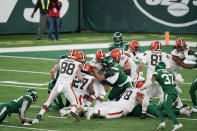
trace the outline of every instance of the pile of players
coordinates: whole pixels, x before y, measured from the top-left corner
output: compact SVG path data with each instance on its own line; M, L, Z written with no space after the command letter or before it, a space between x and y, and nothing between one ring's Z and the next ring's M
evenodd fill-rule
M161 129L165 127L164 116L169 116L173 121L175 126L173 130L176 130L182 127L182 124L178 122L175 115L184 114L188 116L193 112L197 112L197 101L194 93L197 88L197 79L193 82L190 93L192 97L192 101L194 105L194 109L186 105L182 104L181 100L179 96L182 92L177 83L181 83L184 81L181 75L176 72L181 67L189 69L197 68L197 65L188 65L183 62L184 59L189 59L195 61L197 60L197 52L191 50L186 44L185 40L181 38L177 39L174 47L170 55L169 55L162 51L162 44L158 41L151 42L149 51L145 51L142 57L138 56L140 44L136 41L132 41L128 43L122 41L122 35L119 31L114 34L114 43L110 45L108 57L104 50L97 50L94 58L87 65L86 60L86 54L83 52L78 52L75 48L69 51L68 55L61 56L57 64L52 68L51 73L52 80L49 84L49 97L34 120L30 124L39 123L44 113L50 108L60 110L60 115L62 116L67 115L77 122L79 122L79 115L83 116L85 112L86 120L90 120L93 117L103 117L107 119L119 118L123 116L140 116L143 120L147 117L160 117L160 123L157 129ZM145 80L141 71L145 64L147 64L147 75ZM158 96L159 100L158 104L150 102L154 96ZM102 102L109 89L111 87L110 91L107 97L109 101L105 102ZM61 93L63 93L67 101L65 106L62 101ZM136 65L136 60L140 61L140 65ZM92 106L93 100L95 103L93 108ZM55 105L51 105L54 100Z

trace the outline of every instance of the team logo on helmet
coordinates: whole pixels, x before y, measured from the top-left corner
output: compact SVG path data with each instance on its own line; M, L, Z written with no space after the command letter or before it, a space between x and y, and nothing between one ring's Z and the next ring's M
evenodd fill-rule
M113 51L112 49L110 56L112 56L117 62L120 61L121 54L120 50L116 49L114 49Z
M38 97L37 92L33 89L28 89L26 92L26 94L31 96L33 98L33 102L35 102L36 101Z
M175 0L136 0L132 0L138 9L145 15L152 20L156 22L167 26L174 27L185 27L197 24L197 18L196 14L195 16L192 14L195 14L197 5L197 1L195 0L189 1L191 0L179 0L181 1ZM182 18L186 16L187 15L186 19ZM162 13L159 12L161 11ZM170 19L165 19L168 18Z
M119 32L115 32L113 36L114 38L114 43L117 44L121 44L122 42L122 34Z
M98 60L102 60L106 58L106 53L102 50L97 50L96 53L96 57Z
M160 69L165 69L166 68L166 64L163 62L161 61L157 63L155 67L155 69L156 71Z
M151 43L150 48L151 51L161 51L162 47L162 46L161 42L157 41L155 41Z

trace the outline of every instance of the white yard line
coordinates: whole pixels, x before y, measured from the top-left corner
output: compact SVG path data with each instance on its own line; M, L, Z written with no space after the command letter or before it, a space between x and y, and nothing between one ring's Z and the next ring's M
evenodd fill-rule
M51 118L64 119L68 117L61 117L53 116L49 116L47 117Z
M31 89L35 89L48 90L48 88L44 88L36 87L29 87L31 86L27 87L29 86L24 86L12 85L0 84L0 86L12 87L23 88Z
M49 84L47 83L42 84L40 83L27 83L14 81L0 81L0 83L7 84L12 84L23 85L27 85L40 86L44 86Z
M4 69L0 69L0 71L4 71L13 72L19 72L28 73L41 74L47 74L47 75L51 73L45 72L40 72L30 71L16 70L12 70Z
M197 120L197 119L185 118L178 118L176 119L185 120Z
M34 128L22 127L17 126L5 125L0 125L2 127L14 128L23 129L36 130L49 131L59 131L57 130L51 130L38 128Z
M73 49L87 49L104 48L108 48L110 43L93 43L91 44L79 44L63 45L46 46L40 46L26 47L22 47L6 48L0 48L0 52L2 53L11 52L22 52L39 51L46 51L63 50L68 49L66 50ZM139 41L141 47L142 46L149 46L151 41ZM195 42L191 42L187 41L187 45L189 45L191 47L195 47L196 45L196 43ZM174 45L175 43L174 39L173 41L169 41L170 45ZM164 44L166 42L163 40L160 41Z
M53 59L43 58L32 57L28 57L16 56L8 56L0 55L0 57L14 58L20 58L25 59L29 59L42 60L46 60L53 61L57 61L57 59Z

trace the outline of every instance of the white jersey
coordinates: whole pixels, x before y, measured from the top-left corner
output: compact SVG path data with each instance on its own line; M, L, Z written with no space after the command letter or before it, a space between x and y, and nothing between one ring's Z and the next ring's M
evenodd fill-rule
M76 74L76 72L79 67L80 64L82 64L78 62L67 58L63 59L60 59L59 65L60 67L60 74L58 78L58 80L66 80L66 81L71 83L73 81L74 77Z
M143 56L142 59L141 63L142 61L143 63L148 65L147 72L147 74L146 79L149 80L152 78L152 74L154 73L156 64L161 61L162 61L166 64L166 68L169 68L169 62L167 53L158 51L146 51Z
M81 95L89 94L88 93L88 88L90 84L91 83L95 81L95 77L91 75L84 73L82 73L83 78L83 82L79 82L77 76L75 76L73 82L72 86L73 86L75 91Z
M102 64L95 59L97 58L95 58L90 61L90 65L93 69L97 68L98 70L102 70L103 68Z
M178 70L180 66L172 59L172 55L176 56L183 60L186 59L184 58L190 59L189 54L188 56L189 47L186 47L188 48L184 50L186 51L178 51L177 49L173 49L170 56L169 60L170 64L170 67L172 71L176 72L177 68Z

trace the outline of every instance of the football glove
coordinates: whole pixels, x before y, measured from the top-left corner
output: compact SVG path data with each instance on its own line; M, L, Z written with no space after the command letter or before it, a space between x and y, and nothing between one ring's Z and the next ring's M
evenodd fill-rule
M112 72L109 72L109 71L104 74L105 79L114 75L116 73Z

